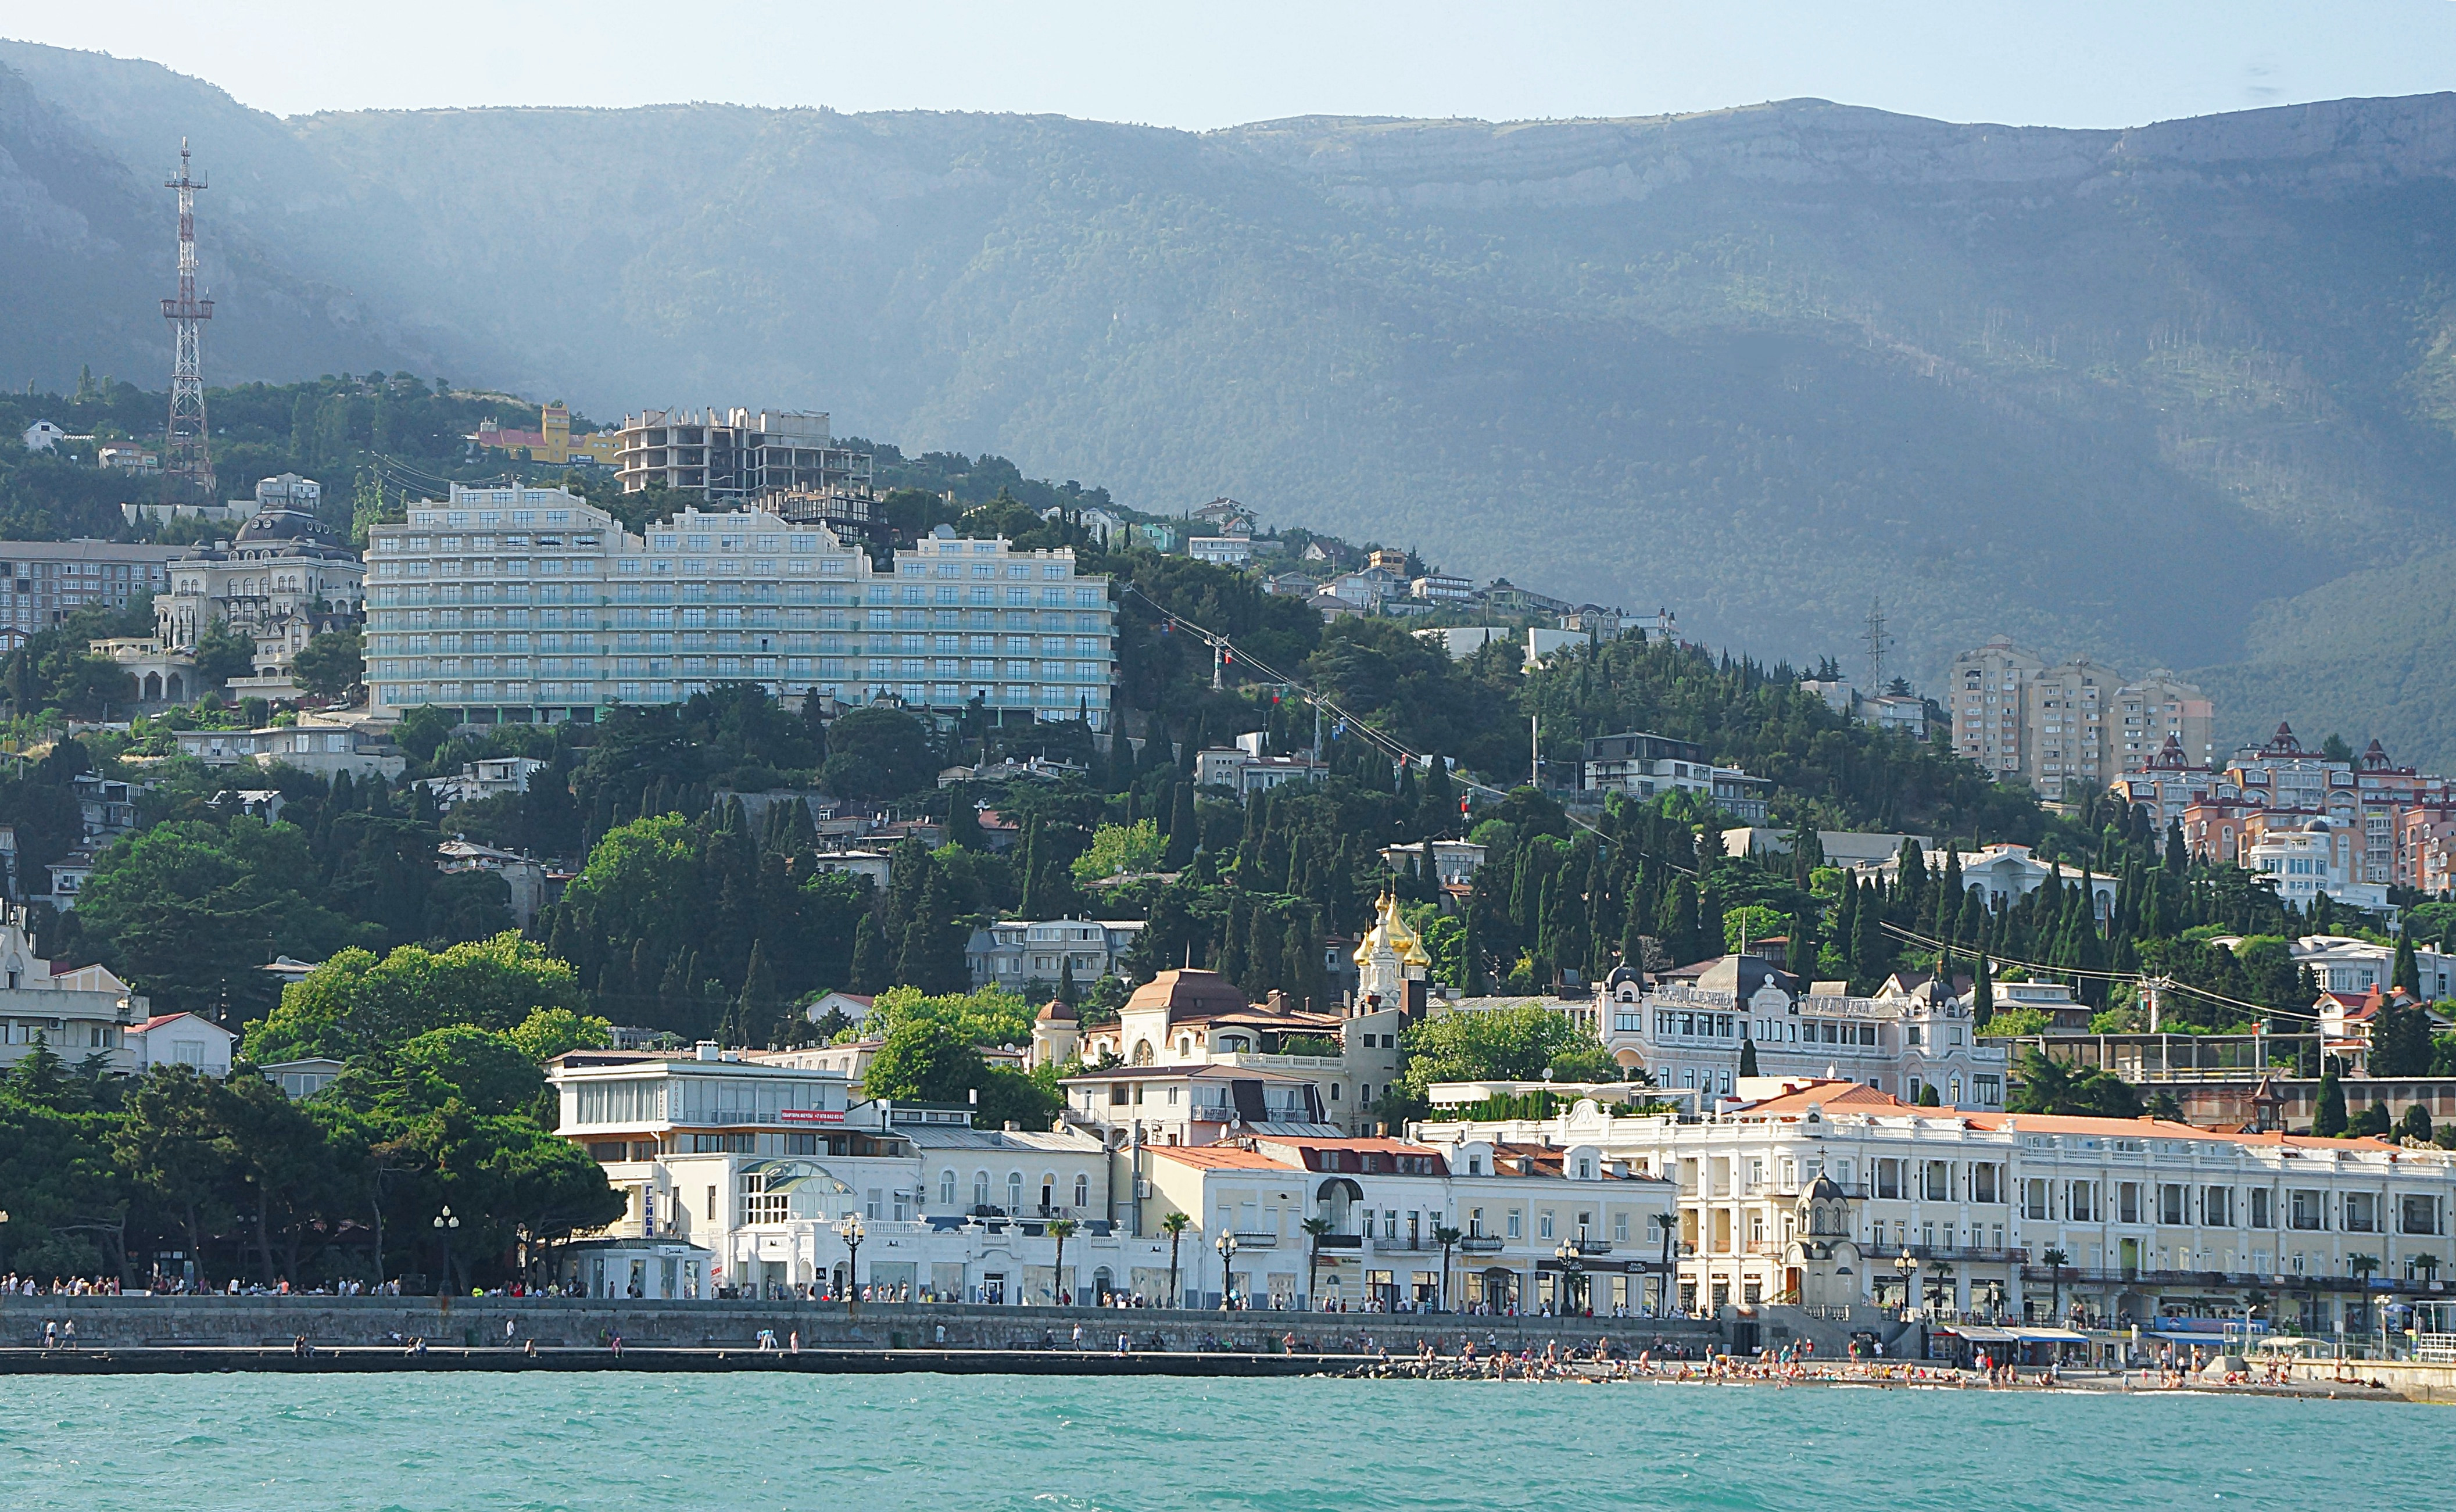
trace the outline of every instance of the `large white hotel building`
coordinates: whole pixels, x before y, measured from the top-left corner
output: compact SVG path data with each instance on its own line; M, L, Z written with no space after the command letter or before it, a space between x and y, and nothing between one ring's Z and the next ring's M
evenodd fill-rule
M794 523L757 507L710 514L688 508L632 536L615 518L563 489L453 486L447 501L410 503L403 521L372 528L367 581L369 685L377 712L442 705L473 724L592 720L610 705L674 703L720 683L755 682L776 694L811 691L855 703L893 694L913 709L952 715L975 700L1006 722L1086 716L1095 730L1109 727L1115 623L1106 577L1077 575L1072 549L1016 551L1007 540L969 540L942 531L897 554L889 573L822 525Z

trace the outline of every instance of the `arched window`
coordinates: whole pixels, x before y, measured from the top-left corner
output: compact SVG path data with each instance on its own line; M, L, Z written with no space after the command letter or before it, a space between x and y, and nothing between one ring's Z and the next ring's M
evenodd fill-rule
M1131 1064L1137 1066L1149 1066L1155 1063L1156 1056L1151 1043L1147 1040L1136 1040L1131 1058Z
M1056 1204L1056 1188L1057 1178L1054 1173L1044 1173L1040 1182L1040 1204L1044 1212Z
M952 1167L941 1173L939 1191L939 1205L952 1210L956 1203L956 1173Z
M984 1170L975 1172L974 1186L974 1205L977 1208L985 1209L991 1205L991 1178L989 1173Z
M1088 1175L1078 1173L1074 1181L1073 1205L1078 1209L1088 1208L1089 1184Z
M1007 1178L1008 1195L1008 1212L1012 1215L1018 1215L1023 1211L1024 1195L1024 1178L1021 1171L1010 1172Z

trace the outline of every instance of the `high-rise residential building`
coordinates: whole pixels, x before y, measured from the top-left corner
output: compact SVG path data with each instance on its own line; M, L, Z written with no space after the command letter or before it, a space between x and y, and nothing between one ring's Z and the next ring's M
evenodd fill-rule
M613 704L669 704L722 683L756 683L775 694L811 691L855 703L892 695L913 709L950 717L973 705L1005 723L1086 717L1095 729L1109 727L1115 626L1107 578L1078 576L1072 549L1016 551L1007 540L967 540L943 531L896 555L890 572L823 525L797 523L761 507L711 514L688 507L633 536L611 515L561 489L454 486L447 501L412 502L402 522L377 525L370 538L368 678L377 712L437 705L478 724L591 720Z
M2103 788L2126 771L2146 766L2172 735L2194 764L2214 766L2213 705L2200 689L2161 670L2132 679L2081 656L2053 666L2044 658L1999 636L1955 658L1948 685L1955 750L2006 781L2019 780L2051 796L2059 796L2068 782Z

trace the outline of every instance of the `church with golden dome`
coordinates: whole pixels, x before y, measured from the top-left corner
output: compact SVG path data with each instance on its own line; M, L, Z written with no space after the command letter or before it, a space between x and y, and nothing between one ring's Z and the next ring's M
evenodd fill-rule
M1267 1077L1310 1084L1322 1121L1356 1134L1372 1132L1371 1107L1398 1078L1404 1061L1399 1037L1424 1011L1431 960L1417 933L1401 917L1395 897L1382 897L1376 922L1353 951L1361 987L1345 1003L1298 1006L1277 991L1259 1004L1218 972L1198 969L1166 970L1134 991L1112 1024L1086 1026L1061 1003L1044 1009L1033 1031L1032 1064L1059 1064L1077 1058L1088 1070L1073 1082L1101 1082L1119 1075L1135 1080L1203 1068L1239 1068ZM1167 1122L1164 1101L1153 1105L1147 1122ZM1191 1126L1162 1140L1197 1134Z

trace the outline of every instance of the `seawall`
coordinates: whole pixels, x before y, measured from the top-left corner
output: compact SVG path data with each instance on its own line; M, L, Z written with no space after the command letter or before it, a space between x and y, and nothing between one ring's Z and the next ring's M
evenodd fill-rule
M318 1347L377 1347L422 1338L432 1347L519 1347L598 1349L615 1335L636 1349L748 1350L764 1329L785 1341L797 1333L806 1349L1031 1352L1070 1345L1079 1323L1086 1350L1114 1351L1121 1331L1137 1352L1277 1354L1293 1334L1300 1355L1413 1353L1427 1340L1445 1355L1469 1338L1477 1347L1542 1350L1551 1342L1589 1349L1600 1338L1629 1353L1673 1343L1691 1358L1720 1346L1726 1336L1711 1320L1208 1311L733 1300L668 1301L539 1297L32 1297L0 1296L0 1348L41 1348L46 1323L73 1323L81 1349L288 1348L300 1335Z

